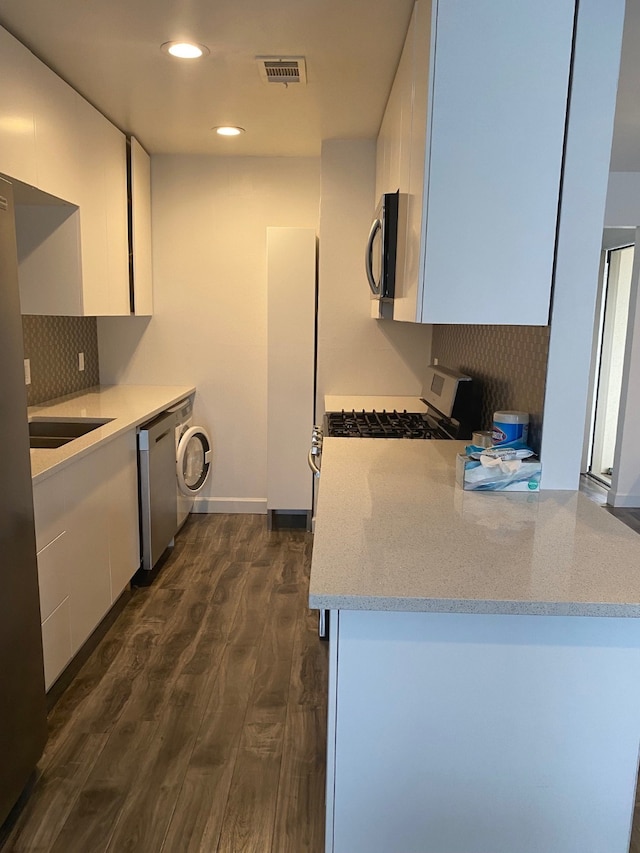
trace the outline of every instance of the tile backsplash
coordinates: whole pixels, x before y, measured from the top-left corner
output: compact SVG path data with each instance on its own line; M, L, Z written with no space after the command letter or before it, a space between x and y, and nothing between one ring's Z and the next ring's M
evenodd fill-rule
M78 391L99 384L99 373L97 327L96 317L43 316L23 315L24 357L30 359L31 383L27 388L27 405L33 405ZM78 367L78 353L84 353L85 369L81 372Z
M530 445L539 452L540 447L550 328L535 326L463 325L433 325L432 358L438 358L442 364L469 374L479 383L482 396L482 429L491 429L494 411L505 409L530 412Z

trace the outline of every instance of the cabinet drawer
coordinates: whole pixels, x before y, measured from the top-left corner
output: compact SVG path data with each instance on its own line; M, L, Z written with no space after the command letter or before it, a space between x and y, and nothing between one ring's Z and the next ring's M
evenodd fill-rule
M69 594L68 569L68 555L67 550L68 538L65 532L63 532L39 552L37 557L39 590L40 594L41 621L45 621Z
M72 655L72 649L70 619L69 599L67 598L59 606L42 624L42 633L44 662L45 688L48 690L69 661Z
M49 477L33 486L34 515L36 535L36 550L39 552L60 535L65 529L65 511L64 484L63 475Z

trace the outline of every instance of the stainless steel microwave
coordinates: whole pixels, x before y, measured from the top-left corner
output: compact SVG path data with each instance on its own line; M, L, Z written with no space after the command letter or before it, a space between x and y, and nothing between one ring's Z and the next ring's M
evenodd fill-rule
M399 191L394 193L385 193L381 198L376 210L367 241L365 256L365 268L370 288L374 298L379 299L393 299L395 291L397 253L398 243Z

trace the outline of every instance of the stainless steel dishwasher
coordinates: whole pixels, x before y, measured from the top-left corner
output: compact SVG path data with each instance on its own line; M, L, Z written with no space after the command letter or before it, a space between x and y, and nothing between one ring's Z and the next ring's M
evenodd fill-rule
M174 536L177 531L177 499L176 476L175 435L175 412L165 412L138 428L138 441L142 564L142 570L151 571L168 546L172 544Z

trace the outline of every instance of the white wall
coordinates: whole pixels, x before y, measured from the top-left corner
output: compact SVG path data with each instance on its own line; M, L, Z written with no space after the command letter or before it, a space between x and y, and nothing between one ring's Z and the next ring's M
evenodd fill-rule
M421 395L423 369L430 357L432 327L372 319L370 293L364 270L364 252L375 204L375 140L331 140L323 142L319 255L319 302L317 418L323 414L324 394Z
M629 321L626 340L621 395L621 402L613 470L612 486L608 496L608 503L617 506L640 507L640 443L639 439L640 407L640 301L639 297L640 265L640 227L636 231L634 259L631 280L631 294L629 306Z
M622 228L630 226L640 225L640 173L636 172L609 172L604 228Z
M577 490L582 461L583 441L590 388L589 382L602 233L604 218L625 5L624 0L581 0L578 9L572 89L567 132L563 185L559 223L541 453L543 465L542 488Z
M629 243L635 243L634 262L631 281L631 295L629 307L629 320L625 348L625 356L614 461L612 482L607 499L608 503L614 506L640 507L640 443L638 439L640 420L640 302L638 295L640 272L640 226L640 200L640 173L612 172L609 176L605 220L605 226L612 229L631 228Z
M320 183L320 162L316 159L272 158L218 158L202 156L162 155L152 157L152 197L154 289L154 318L103 318L98 320L101 382L133 384L192 384L197 386L195 418L211 430L214 443L214 471L198 505L199 510L266 512L266 355L267 351L266 226L299 226L317 229Z

